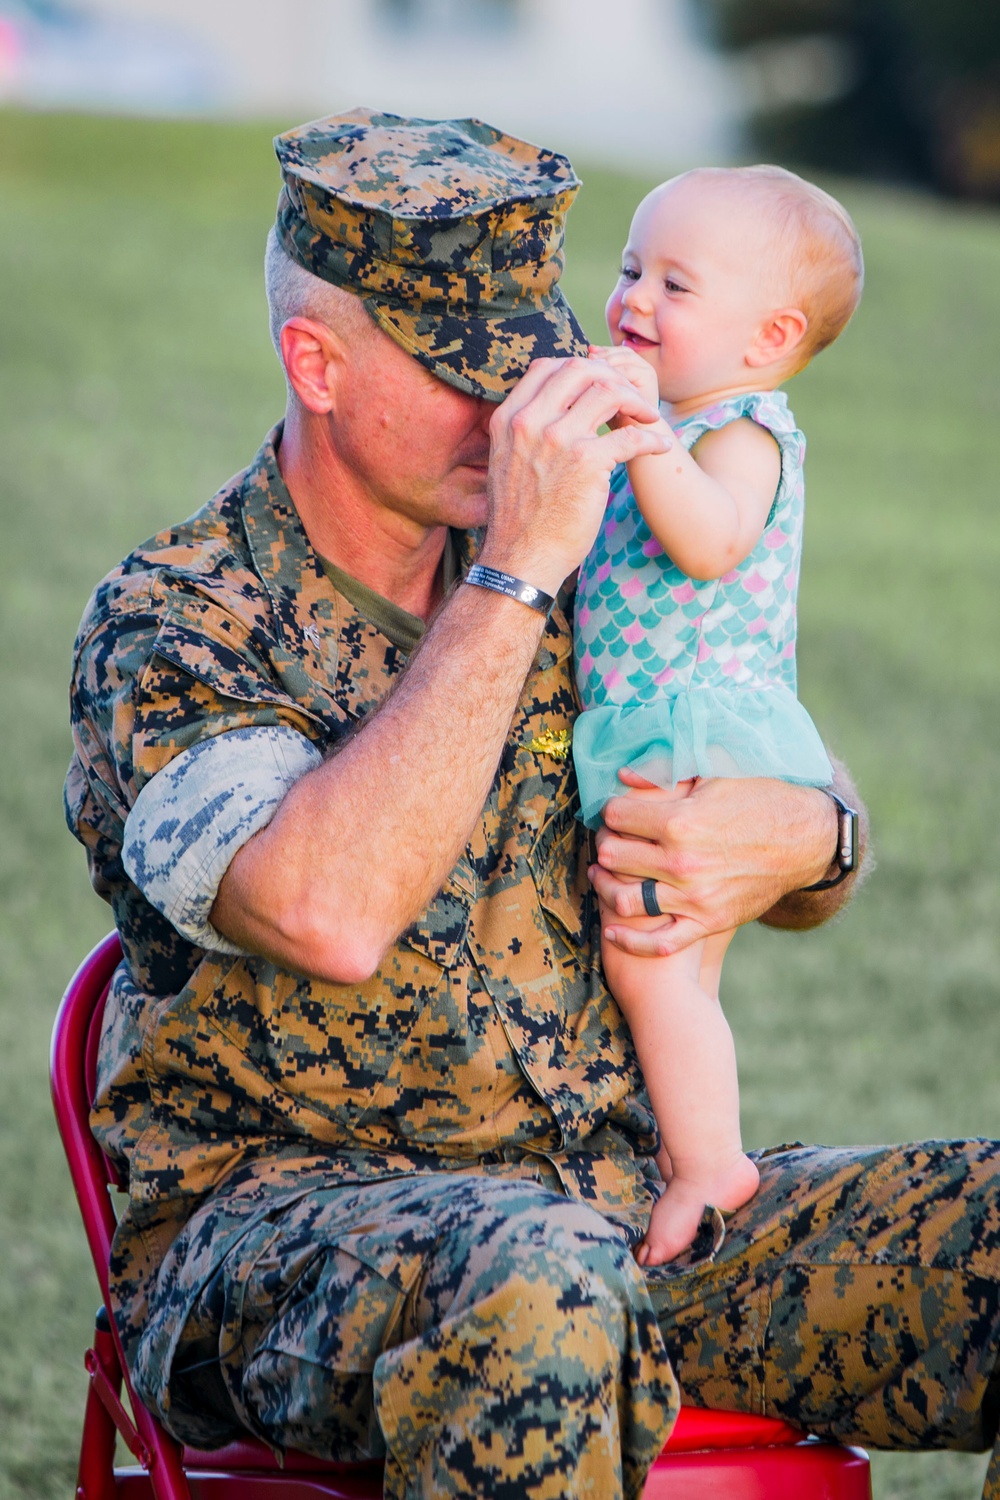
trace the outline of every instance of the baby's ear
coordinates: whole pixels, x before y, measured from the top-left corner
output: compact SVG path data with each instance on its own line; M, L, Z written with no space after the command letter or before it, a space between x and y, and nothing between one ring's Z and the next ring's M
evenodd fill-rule
M761 325L746 356L747 364L754 368L765 368L776 363L784 363L802 341L808 328L808 318L799 308L784 308L768 317Z

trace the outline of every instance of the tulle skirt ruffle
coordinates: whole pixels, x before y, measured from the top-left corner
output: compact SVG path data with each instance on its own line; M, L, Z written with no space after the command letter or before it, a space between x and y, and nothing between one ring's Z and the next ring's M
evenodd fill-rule
M822 741L809 715L789 689L777 685L762 689L702 688L646 703L622 706L606 705L583 711L574 725L573 752L581 799L580 816L589 827L600 827L603 804L623 790L617 771L627 766L656 784L667 788L694 777L768 777L804 785L827 786L834 775Z

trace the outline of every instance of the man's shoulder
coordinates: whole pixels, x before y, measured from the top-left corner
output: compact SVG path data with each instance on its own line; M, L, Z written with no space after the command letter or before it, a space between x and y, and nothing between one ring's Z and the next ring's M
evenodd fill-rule
M270 608L266 589L256 569L246 535L243 512L244 489L253 465L235 475L210 501L184 521L164 529L141 543L97 584L83 614L76 642L77 653L94 636L110 624L117 630L154 628L168 619L192 618L221 612L253 629Z

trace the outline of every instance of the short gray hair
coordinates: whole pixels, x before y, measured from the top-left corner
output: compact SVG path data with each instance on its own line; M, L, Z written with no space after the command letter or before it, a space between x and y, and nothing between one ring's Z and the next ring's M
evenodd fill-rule
M269 313L270 335L280 360L280 333L283 326L292 317L305 317L320 322L352 344L364 342L377 328L359 297L312 274L286 254L273 227L268 234L265 255L265 285Z

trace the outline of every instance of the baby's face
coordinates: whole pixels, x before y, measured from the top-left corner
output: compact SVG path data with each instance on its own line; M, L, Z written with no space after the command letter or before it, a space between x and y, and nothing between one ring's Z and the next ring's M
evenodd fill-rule
M637 208L623 255L621 275L607 304L606 315L613 343L627 345L648 361L656 372L661 400L677 405L736 386L752 387L754 374L744 358L768 313L782 304L780 278L771 234L749 195L693 178L668 183L653 191Z

